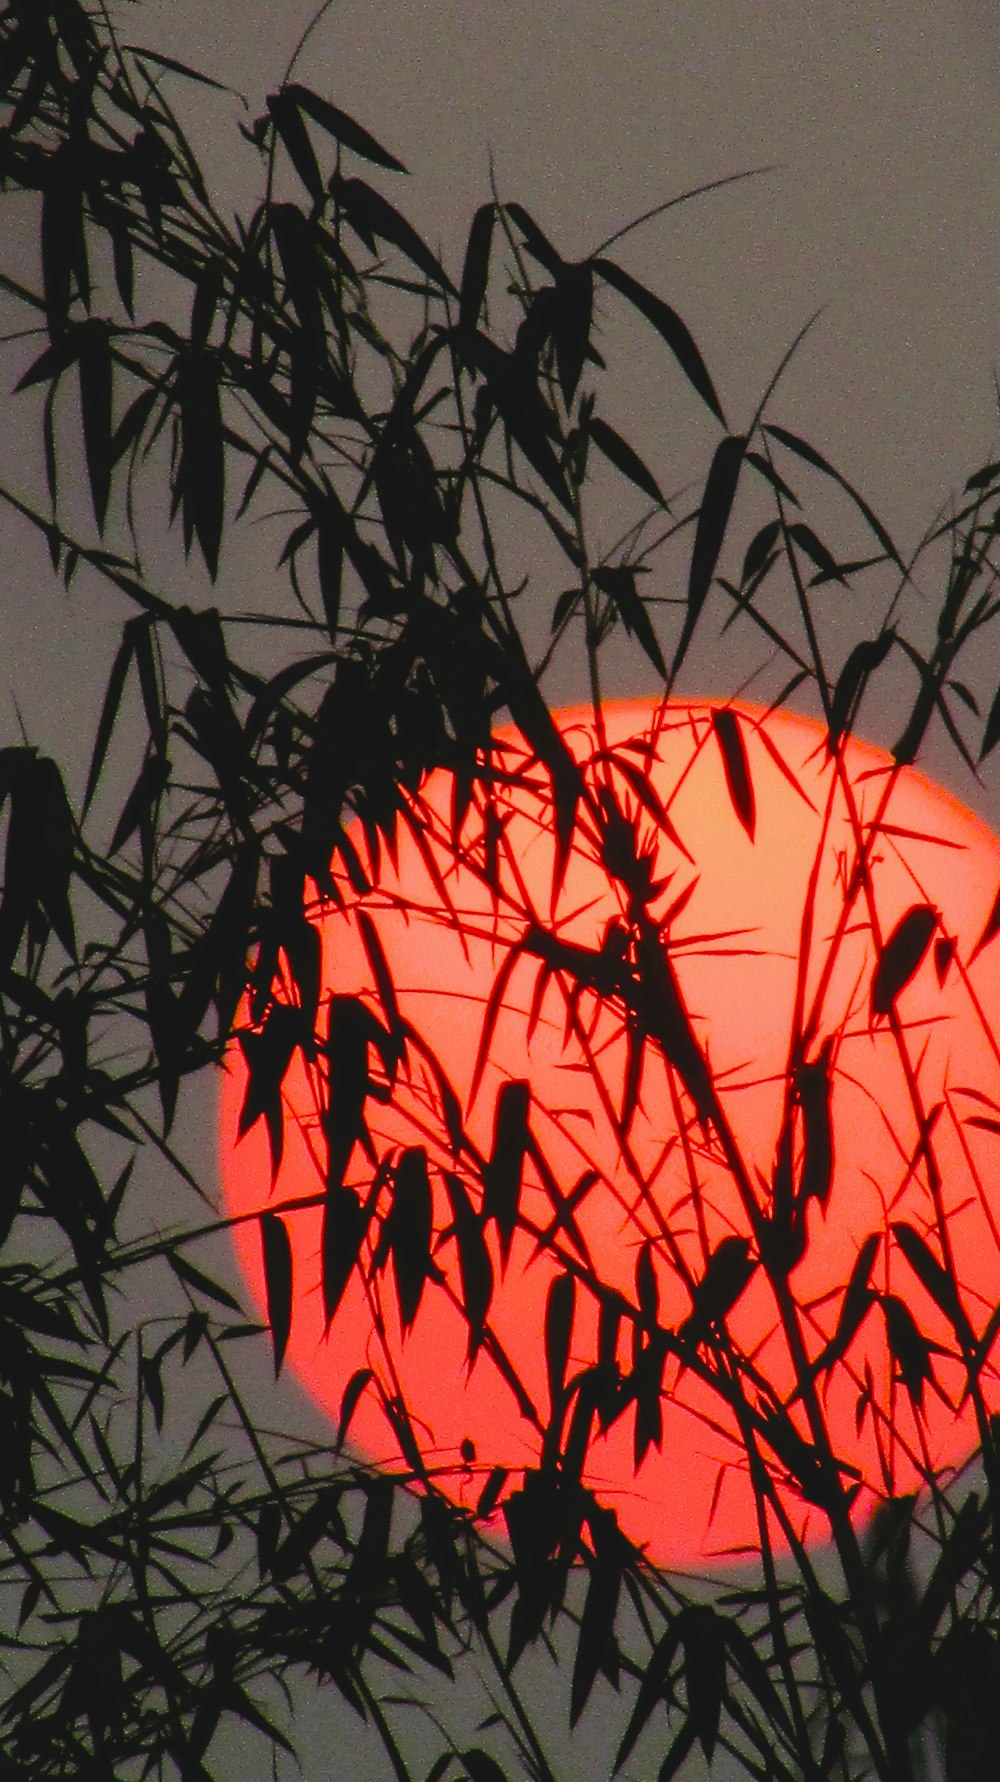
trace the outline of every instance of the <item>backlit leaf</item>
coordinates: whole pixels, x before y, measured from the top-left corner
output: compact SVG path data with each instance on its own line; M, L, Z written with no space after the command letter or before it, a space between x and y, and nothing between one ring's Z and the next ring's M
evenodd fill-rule
M1000 888L999 886L990 911L971 956L973 960L996 936L1000 929Z
M900 994L916 973L927 951L939 920L938 910L925 903L912 906L899 921L884 946L872 981L870 1011L871 1020L891 1013Z
M452 1210L454 1235L458 1251L464 1311L469 1332L468 1345L468 1361L471 1366L482 1343L486 1319L493 1294L493 1271L481 1224L460 1178L450 1172L444 1172L444 1179Z
M550 1286L546 1304L545 1321L545 1353L550 1406L553 1418L558 1416L562 1401L575 1312L575 1283L572 1274L564 1273L557 1276Z
M956 1282L948 1270L935 1255L919 1232L907 1222L893 1222L892 1230L898 1244L914 1272L930 1296L949 1319L960 1341L970 1350L974 1345L974 1335L959 1298Z
M385 1222L384 1234L392 1256L401 1326L405 1334L413 1327L427 1280L441 1275L431 1259L432 1215L432 1196L426 1152L423 1147L410 1147L404 1151L393 1172L393 1194L391 1207Z
M274 1360L275 1378L279 1375L290 1332L293 1291L293 1267L291 1243L285 1222L277 1213L265 1212L260 1215L260 1227L268 1320L271 1328Z
M491 1155L484 1169L483 1206L484 1221L492 1218L496 1223L503 1267L508 1263L513 1235L517 1227L524 1162L530 1143L528 1119L530 1104L530 1088L526 1079L507 1081L500 1088L496 1102Z
M747 751L739 716L729 708L713 708L712 717L713 729L721 751L727 785L734 809L750 840L754 839L756 816L755 796Z

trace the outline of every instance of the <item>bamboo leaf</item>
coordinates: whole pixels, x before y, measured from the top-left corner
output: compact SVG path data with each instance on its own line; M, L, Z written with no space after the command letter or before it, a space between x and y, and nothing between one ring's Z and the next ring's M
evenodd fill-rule
M324 197L324 181L313 147L292 91L285 87L279 92L267 96L266 105L285 150L314 203L322 204Z
M557 279L553 323L559 381L567 409L572 406L588 351L593 314L593 271L587 263L569 263L563 266Z
M259 1221L262 1246L267 1312L272 1335L275 1378L279 1377L290 1331L293 1294L293 1262L290 1238L284 1220L275 1212L263 1212Z
M483 1340L485 1325L493 1294L493 1271L480 1220L476 1214L461 1179L451 1172L443 1172L453 1217L453 1233L458 1251L464 1313L469 1332L467 1357L470 1369Z
M696 391L724 427L727 423L712 381L695 341L681 318L670 306L611 261L600 257L593 262L593 268L639 310L663 338Z
M913 905L899 921L883 947L872 982L869 1018L887 1017L893 1010L900 994L916 973L927 951L940 918L936 909L925 903Z
M666 680L666 665L645 604L636 589L636 578L642 568L632 565L605 565L594 570L592 578L596 586L609 596L620 615L628 633L636 636L647 657L660 675Z
M589 436L618 471L661 507L666 508L667 504L655 479L641 458L621 435L609 423L594 415L588 425Z
M519 1079L503 1083L496 1099L492 1150L483 1172L483 1220L495 1220L499 1239L502 1265L506 1268L517 1223L525 1157L530 1145L529 1123L530 1087L527 1080Z
M721 751L728 790L735 812L752 843L755 834L756 806L753 784L747 751L739 718L731 708L714 708L712 714L713 730Z
M990 754L1000 740L1000 686L991 704L987 718L979 754L980 764Z
M367 236L374 236L389 242L407 256L437 286L453 296L458 295L450 279L438 260L406 218L377 191L358 178L347 179L335 172L328 184L328 189L364 241Z
M504 206L507 215L521 231L525 239L525 244L534 257L554 278L558 278L564 267L563 259L529 212L520 203L512 202Z
M336 1450L340 1451L347 1439L352 1418L365 1388L375 1377L372 1368L365 1366L356 1370L348 1381L341 1399L337 1428Z
M970 958L970 963L996 936L1000 929L1000 888L999 886L991 909Z
M496 217L496 206L492 202L480 206L476 212L470 229L463 268L459 302L459 328L462 333L472 333L477 328L488 281L489 263Z
M901 571L906 574L906 567L889 534L873 511L856 490L817 450L799 436L785 428L772 424L765 424L764 431L783 444L791 451L838 484L849 495L864 517L886 552Z
M325 99L297 83L291 83L283 89L300 111L304 112L342 146L389 171L407 173L406 167L353 118Z
M563 1272L553 1280L547 1296L544 1333L547 1377L551 1414L554 1419L560 1416L574 1320L576 1291L573 1275Z
M462 1752L462 1760L468 1772L470 1782L509 1782L506 1774L499 1764L486 1752L477 1746Z
M113 459L112 444L112 359L108 324L95 318L90 320L80 329L78 358L81 410L85 451L93 508L99 532L103 534L110 492Z
M195 1265L179 1250L166 1250L166 1259L170 1267L182 1282L229 1310L239 1313L242 1309L240 1303L231 1293Z
M920 1330L909 1308L902 1299L892 1294L881 1294L880 1301L884 1314L889 1347L898 1367L901 1380L915 1409L922 1413L925 1383L934 1379L930 1353L937 1345L932 1344Z
M840 672L832 695L830 713L830 750L835 751L841 737L852 729L868 679L885 661L896 639L896 633L890 627L874 640L863 640L851 650Z
M961 1304L956 1283L952 1276L933 1253L926 1241L912 1225L902 1221L893 1223L891 1228L899 1246L914 1272L930 1296L950 1321L960 1342L970 1350L974 1347L975 1339L968 1319Z
M733 505L747 443L746 436L726 436L717 446L706 482L697 523L689 573L686 614L671 673L677 674L692 639L714 576Z
M384 1226L384 1235L392 1256L401 1326L405 1335L414 1324L427 1280L440 1277L440 1272L431 1259L432 1219L432 1197L426 1150L422 1146L405 1149L394 1170L392 1204Z

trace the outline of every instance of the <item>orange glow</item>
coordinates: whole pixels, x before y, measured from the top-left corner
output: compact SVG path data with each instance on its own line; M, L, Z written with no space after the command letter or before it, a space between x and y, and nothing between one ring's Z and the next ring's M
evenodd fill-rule
M906 1222L941 1256L936 1178L968 1321L979 1339L1000 1296L1000 1054L989 1024L1000 1006L1000 939L979 946L1000 886L1000 843L977 818L919 774L852 740L843 747L843 776L825 752L825 729L800 717L736 706L755 809L733 792L711 703L606 705L606 751L598 756L589 708L555 714L592 792L606 784L655 856L656 918L691 889L668 931L672 967L762 1212L769 1210L811 873L816 872L812 924L802 959L803 1017L817 1016L805 1057L814 1065L829 1040L834 1168L827 1202L808 1204L806 1253L789 1276L810 1358L835 1335L850 1274L865 1238L880 1234L869 1285L902 1301L939 1349L918 1416L889 1356L884 1309L873 1303L843 1359L819 1378L835 1453L862 1476L853 1514L965 1459L978 1441L955 1334L890 1230ZM366 1195L379 1163L421 1145L430 1163L438 1280L427 1280L412 1329L402 1337L392 1262L374 1267L378 1218L334 1318L324 1331L318 1205L284 1213L293 1248L295 1296L287 1360L311 1396L336 1422L347 1383L361 1366L374 1370L353 1413L349 1440L380 1465L411 1472L378 1392L407 1404L424 1464L454 1499L474 1509L492 1466L537 1466L542 1441L497 1364L502 1348L544 1424L550 1413L543 1334L548 1290L563 1266L535 1238L553 1225L553 1203L595 1172L574 1206L580 1232L601 1281L636 1305L636 1262L650 1238L663 1328L675 1331L692 1310L683 1272L697 1283L721 1238L751 1231L730 1167L655 1044L646 1044L635 1116L620 1130L627 1053L620 1006L554 971L542 985L538 955L524 949L512 965L479 1084L473 1075L489 991L533 920L551 927L555 847L551 781L517 732L503 731L491 829L479 782L461 828L462 859L451 845L453 777L438 771L420 790L426 845L449 895L451 915L408 826L399 824L397 861L371 862L358 827L351 832L376 888L360 898L338 864L334 876L345 905L311 908L322 937L322 997L356 995L386 1021L357 914L374 920L404 1019L434 1054L457 1095L470 1147L457 1161L426 1051L410 1043L390 1098L367 1103L371 1155L355 1143L344 1181ZM735 1416L717 1392L671 1355L663 1372L662 1439L633 1471L634 1407L590 1443L584 1478L658 1563L685 1568L760 1546L757 1515ZM444 1172L461 1174L474 1209L482 1200L471 1148L490 1158L498 1092L521 1078L531 1083L530 1127L551 1179L526 1160L518 1226L504 1270L495 1224L485 1226L495 1285L486 1344L469 1369L457 1243ZM297 1051L284 1083L285 1151L273 1190L264 1121L235 1139L248 1076L234 1047L220 1100L221 1169L228 1211L236 1215L276 1208L323 1186L316 1082ZM583 806L554 912L560 941L596 950L625 915L622 889L601 863ZM796 1379L766 1271L759 1267L726 1320L733 1340L758 1377L745 1391L759 1410L768 1388L787 1401ZM882 947L907 911L925 903L938 913L930 945L893 1004L902 1028L872 1010L875 918ZM597 1300L579 1282L567 1378L597 1358ZM812 1542L828 1538L826 1517L781 1482L780 1456L760 1444L794 1528ZM258 1307L265 1304L259 1228L253 1219L233 1228L239 1258ZM842 920L859 845L871 845L870 871ZM670 817L659 825L635 792L638 769ZM988 1361L980 1378L988 1406L1000 1408L1000 1379ZM499 896L494 903L483 872L486 847L496 844ZM795 1164L801 1170L804 1114L795 1115ZM616 1352L623 1372L631 1365L626 1322ZM564 1257L581 1261L564 1226L557 1235ZM801 1402L790 1413L806 1433Z

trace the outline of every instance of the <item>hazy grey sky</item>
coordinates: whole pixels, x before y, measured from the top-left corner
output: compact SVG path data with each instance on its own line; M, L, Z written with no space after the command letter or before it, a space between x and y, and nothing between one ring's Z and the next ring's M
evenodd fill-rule
M488 196L488 151L492 149L501 194L525 202L568 254L584 254L624 222L692 185L774 161L781 170L684 206L638 230L616 250L631 272L667 296L695 330L734 426L744 424L793 335L817 306L826 309L786 373L771 411L824 449L880 509L905 547L997 436L992 366L1000 361L998 338L1000 151L1000 14L990 0L775 0L736 7L713 0L527 5L521 0L337 0L311 37L296 74L375 128L412 169L402 200L419 227L456 263L474 208ZM85 604L52 585L44 550L0 513L8 593L0 619L0 729L10 731L16 696L33 736L68 745L74 723L95 710L105 669L105 637ZM126 40L147 41L231 81L258 111L314 10L313 0L231 0L212 8L197 0L153 0L112 9ZM612 419L647 457L666 489L703 473L715 434L641 323L630 330L621 303L610 315ZM254 200L254 161L231 126L240 110L210 96L203 107L184 97L184 116L233 202ZM240 540L240 573L268 577L275 553L260 533ZM1 473L21 481L24 438L15 421L0 449ZM72 711L51 689L74 683Z
M826 452L874 502L905 547L998 437L993 373L1000 364L1000 10L988 0L625 0L501 0L339 0L312 36L296 75L370 126L411 168L402 206L455 267L474 208L489 196L488 153L492 148L501 195L524 202L568 255L582 255L630 218L688 187L762 163L781 162L781 170L681 208L635 232L618 250L623 265L674 303L697 334L734 427L743 424L797 329L820 304L826 311L787 373L773 411ZM79 789L119 611L106 597L97 611L53 580L43 548L0 510L0 742L16 737L15 696L32 739L71 759L70 783ZM314 6L311 0L153 0L112 10L124 36L189 60L246 92L253 114L276 83ZM651 381L649 339L633 355L617 309L610 330L615 420L668 488L704 471L713 437L664 361L662 385ZM184 115L232 200L253 198L251 158L219 120L240 114L216 99ZM0 446L0 476L28 492L24 435L15 418ZM273 538L240 544L240 568L264 579L273 572ZM319 1729L308 1777L345 1772ZM1000 827L1000 794L992 795L992 816Z

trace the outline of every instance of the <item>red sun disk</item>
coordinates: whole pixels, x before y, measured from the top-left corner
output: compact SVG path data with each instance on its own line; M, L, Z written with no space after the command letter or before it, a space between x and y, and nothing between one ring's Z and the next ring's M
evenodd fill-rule
M319 1205L284 1214L293 1247L295 1298L287 1358L309 1393L336 1421L346 1385L361 1366L373 1369L351 1420L351 1442L377 1464L409 1473L390 1405L406 1405L425 1466L455 1499L473 1508L491 1468L537 1466L550 1409L543 1328L550 1285L566 1266L587 1269L565 1221L547 1246L555 1206L585 1181L574 1207L580 1237L599 1280L636 1306L638 1257L652 1258L663 1328L682 1325L709 1255L725 1236L752 1237L749 1215L715 1129L703 1125L663 1052L646 1043L634 1109L622 1124L628 1053L621 1003L541 965L534 936L553 922L561 945L606 952L628 917L621 886L602 861L593 820L581 806L565 877L554 898L555 826L550 779L513 730L500 733L502 771L489 797L478 784L454 849L452 775L431 774L399 830L396 860L371 861L358 828L352 834L376 887L361 897L335 865L343 908L317 902L324 996L360 997L383 1025L387 1017L359 918L373 922L411 1039L390 1094L367 1102L367 1141L354 1144L344 1181L364 1196L385 1164L376 1217L328 1333L323 1324ZM664 934L673 971L760 1211L768 1212L797 1007L821 1109L823 1056L829 1056L833 1167L828 1199L809 1203L805 1253L790 1277L806 1351L813 1361L836 1335L848 1281L866 1237L879 1234L870 1287L902 1301L936 1345L919 1415L890 1355L885 1309L873 1303L842 1358L817 1376L834 1452L860 1479L854 1514L966 1459L978 1438L954 1330L914 1271L892 1226L909 1224L940 1257L943 1214L969 1321L978 1338L995 1305L1000 1268L1000 1210L990 1200L1000 1128L1000 1057L990 1022L1000 1003L1000 942L977 949L1000 883L1000 843L976 817L918 773L851 739L838 766L827 757L824 729L803 718L740 706L720 725L713 704L631 702L606 705L601 748L587 708L555 714L593 794L608 786L652 859L657 920L688 893ZM591 1439L583 1478L658 1563L684 1568L760 1547L758 1513L736 1415L717 1385L670 1357L663 1372L662 1438L635 1469L635 1408ZM273 1190L264 1121L236 1141L248 1072L234 1046L220 1101L221 1170L229 1212L245 1216L323 1188L322 1083L297 1051L284 1083L285 1151ZM484 1224L494 1283L485 1343L471 1367L449 1172L478 1213L500 1091L516 1080L530 1083L530 1128L542 1161L526 1159L518 1224L505 1266L494 1220ZM427 1152L432 1188L435 1265L409 1333L401 1332L393 1267L374 1255L391 1196L390 1165L413 1146ZM791 1401L797 1379L772 1288L760 1266L727 1318L752 1412ZM928 905L931 942L897 997L891 980L906 939L893 948L872 1002L876 964L904 915ZM794 1530L811 1542L828 1537L827 1519L784 1478L784 1465L758 1422L760 1450ZM597 1360L598 1301L578 1280L567 1381ZM233 1228L239 1258L258 1306L266 1304L259 1231L253 1219ZM819 1168L822 1120L794 1114L794 1179ZM469 1146L456 1158L431 1053L456 1094ZM485 1013L500 979L499 1006L476 1082ZM981 1379L986 1402L1000 1407L1000 1382L988 1363ZM632 1360L627 1317L616 1350L624 1374ZM786 1540L770 1508L770 1535L780 1550ZM868 850L868 873L854 875L860 847ZM902 1026L876 1012L887 997ZM800 1400L788 1412L806 1436Z

